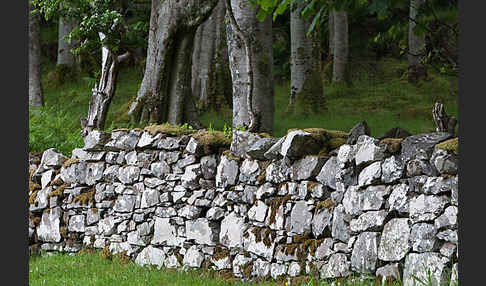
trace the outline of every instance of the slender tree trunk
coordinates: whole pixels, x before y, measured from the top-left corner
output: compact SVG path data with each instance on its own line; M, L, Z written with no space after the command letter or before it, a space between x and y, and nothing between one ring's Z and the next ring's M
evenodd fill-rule
M195 35L194 44L194 49L192 57L192 71L191 86L192 94L195 100L199 100L201 93L201 79L200 75L202 68L200 63L201 55L202 34L205 26L204 24L200 25L197 30Z
M413 31L416 25L417 15L418 10L425 0L410 0L410 7L409 30L409 36L408 71L408 78L410 82L416 82L422 78L425 78L427 75L426 67L423 63L422 59L425 53L425 36L418 37Z
M59 19L58 32L58 46L57 61L57 65L74 66L75 58L71 50L74 46L72 45L75 43L71 43L66 40L65 37L67 35L73 30L76 24L73 20L71 20L60 17Z
M320 76L321 66L321 59L320 54L321 48L319 31L313 31L308 37L306 34L310 25L310 21L301 18L301 13L302 7L295 1L292 4L291 17L291 87L289 104L290 108L299 113L311 113L318 112L320 107L323 103L323 88Z
M334 46L333 69L333 82L343 82L346 78L346 70L348 59L349 50L348 35L348 28L347 11L333 11L334 31Z
M41 78L40 59L41 55L40 44L40 14L32 15L32 11L33 9L32 4L29 3L29 104L32 106L43 106L44 104L43 94L42 87Z
M329 34L329 54L328 58L332 60L334 56L334 14L330 9L329 12L328 20ZM329 6L331 6L332 2L333 1L329 1Z
M191 82L191 65L194 42L194 35L198 26L208 18L216 4L218 0L190 0L186 1L168 0L152 0L149 36L145 70L141 85L138 91L136 100L131 105L128 113L135 120L154 122L160 123L168 120L171 124L179 124L189 118L187 115L192 109L186 110L185 106L194 106L193 100L186 102L185 95L190 96ZM181 61L188 66L181 67ZM198 125L198 122L194 121L190 124ZM196 118L195 114L189 117Z
M101 50L102 54L102 68L99 82L94 87L92 90L92 96L89 103L88 115L87 118L81 118L82 132L82 136L84 137L94 129L103 130L105 126L105 123L111 101L116 91L117 79L119 71L119 63L129 57L128 52L121 56L117 56L104 45ZM101 40L106 36L99 32L99 36Z
M271 18L269 17L263 22L258 21L256 17L258 7L252 7L250 2L242 0L231 0L231 7L236 23L249 42L249 50L250 56L246 54L245 45L234 29L231 23L227 23L227 38L230 70L233 84L233 127L244 126L251 126L251 112L253 112L255 119L255 130L272 133L273 129L274 104L273 99L273 64ZM253 91L249 93L248 88L251 77L250 71L253 75ZM251 62L251 69L249 66L248 57ZM248 94L252 94L249 101ZM251 102L251 107L248 106L248 102Z

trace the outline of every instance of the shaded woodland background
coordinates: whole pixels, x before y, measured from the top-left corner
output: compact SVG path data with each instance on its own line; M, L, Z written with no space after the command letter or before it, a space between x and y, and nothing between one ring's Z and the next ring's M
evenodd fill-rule
M82 135L92 129L132 128L164 123L211 129L250 128L251 109L258 118L256 131L264 131L280 137L292 128L320 127L347 131L359 121L366 120L373 136L379 136L394 127L401 127L412 133L432 132L435 128L431 112L434 102L443 102L447 113L457 117L458 75L457 47L458 43L457 1L421 1L417 0L371 1L268 1L190 1L180 8L164 9L169 1L35 1L31 5L29 35L31 51L29 71L29 151L37 153L53 146L68 156L73 148L82 146ZM100 91L111 96L103 115L88 116L94 108L94 94ZM251 46L253 85L252 108L248 108L248 63L244 36ZM234 17L244 37L239 37L228 14L228 2L233 8ZM105 117L102 125L95 125L100 123L97 116ZM108 81L110 73L116 75L114 81Z

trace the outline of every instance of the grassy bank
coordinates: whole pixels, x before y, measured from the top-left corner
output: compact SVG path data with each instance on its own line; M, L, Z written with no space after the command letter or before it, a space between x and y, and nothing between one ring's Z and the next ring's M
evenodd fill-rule
M414 86L407 82L405 73L407 65L406 61L400 61L393 59L386 59L378 62L366 63L353 63L352 84L331 84L324 79L324 84L327 109L317 114L287 114L287 106L290 88L288 82L275 85L275 111L274 136L283 136L288 129L295 128L320 127L347 131L360 121L365 120L370 127L372 136L379 136L393 127L401 127L414 134L433 131L434 125L431 114L432 107L435 101L442 100L445 105L446 112L458 118L457 100L458 96L457 79L440 74L429 67L429 79ZM79 118L86 115L94 79L83 77L60 86L51 83L52 76L48 76L54 66L45 65L43 69L43 81L46 106L40 110L30 110L29 115L29 151L40 152L52 146L69 156L73 148L82 146ZM106 125L108 130L120 127L142 127L118 121L128 102L135 96L141 81L141 72L129 67L121 70L116 94L113 99L109 112ZM217 130L223 130L224 124L231 125L231 109L216 111L202 112L200 117L205 127L210 125Z
M360 281L356 279L344 279L324 281L318 281L308 277L303 277L289 282L288 280L278 282L272 281L265 281L256 283L242 282L237 279L223 279L217 271L204 271L198 270L180 271L163 269L158 270L154 267L143 267L116 257L110 259L104 258L99 252L70 255L64 254L55 254L51 256L34 256L29 259L29 285L33 286L40 285L63 285L67 286L74 285L133 285L174 286L178 285L193 286L247 286L252 285L269 286L274 285L297 286L328 286L332 285L351 286L373 286L380 285L373 279ZM398 286L402 283L397 282L386 284L390 286Z

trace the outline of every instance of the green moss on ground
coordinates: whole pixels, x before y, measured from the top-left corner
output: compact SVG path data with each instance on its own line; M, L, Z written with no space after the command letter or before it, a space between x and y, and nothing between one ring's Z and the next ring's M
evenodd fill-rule
M440 143L435 146L436 149L440 149L453 152L456 154L458 154L459 149L458 148L459 142L459 138L457 137L455 138L453 138Z

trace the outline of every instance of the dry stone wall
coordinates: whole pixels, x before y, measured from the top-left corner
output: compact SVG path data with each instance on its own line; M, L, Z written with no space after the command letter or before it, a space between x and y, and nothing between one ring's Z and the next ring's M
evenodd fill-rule
M437 149L437 144L451 139L449 134L440 132L410 136L403 139L376 139L363 134L359 136L319 129L292 130L282 139L235 130L231 144L212 144L193 134L173 137L168 134L136 130L120 130L109 133L94 131L86 138L84 147L73 151L72 158L67 158L54 149L45 150L40 160L32 157L30 161L29 206L29 248L50 251L76 252L85 247L107 249L113 254L123 252L140 265L153 265L170 268L195 268L208 267L244 278L269 277L276 279L286 276L294 277L311 273L322 278L344 277L354 274L375 275L380 278L401 278L405 285L413 285L412 275L423 278L429 268L434 285L457 276L458 154L450 148Z

